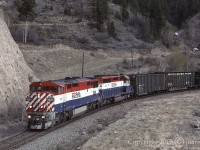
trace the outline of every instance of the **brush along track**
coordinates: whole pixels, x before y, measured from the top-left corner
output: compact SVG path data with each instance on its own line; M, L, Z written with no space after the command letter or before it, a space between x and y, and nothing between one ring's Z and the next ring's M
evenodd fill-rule
M90 111L84 114L71 119L71 120L68 121L54 127L44 131L25 131L25 132L10 138L0 142L0 149L5 149L9 150L21 147L21 146L26 144L34 140L58 129L70 124L71 123L85 117L90 115L96 112L101 111L107 109L116 105L119 105L123 103L127 103L131 101L134 100L132 99L128 99L130 100L122 101L124 100L118 101L112 105L108 105L99 109L93 110L95 111ZM140 100L145 101L145 98L157 96L162 95L166 94L165 93L156 93L158 94L148 95L141 96L139 97L134 99L135 100ZM187 90L183 90L181 91L175 91L168 93L167 94L182 92L189 91Z

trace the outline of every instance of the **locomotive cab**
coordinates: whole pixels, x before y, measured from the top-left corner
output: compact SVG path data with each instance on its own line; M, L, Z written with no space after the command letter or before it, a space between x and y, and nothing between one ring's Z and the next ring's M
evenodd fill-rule
M35 82L30 85L30 93L26 98L26 108L28 123L28 128L31 129L46 129L55 124L55 123L51 121L55 119L54 109L55 97L55 96L59 91L58 92L59 87L54 85L51 85L47 83Z

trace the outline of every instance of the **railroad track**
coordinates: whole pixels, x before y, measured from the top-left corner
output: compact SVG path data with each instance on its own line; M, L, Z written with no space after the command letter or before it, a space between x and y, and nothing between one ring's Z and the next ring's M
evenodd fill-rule
M19 146L23 145L23 142L25 142L24 144L26 143L27 139L30 139L30 137L34 137L36 134L35 132L25 131L24 132L16 135L10 138L6 139L2 141L0 141L0 149L3 150L9 150L17 148Z
M122 103L126 103L130 102L134 100L135 101L142 100L146 98L152 97L159 96L166 94L178 93L183 92L190 91L192 90L188 90L184 89L185 90L177 91L171 91L167 93L157 93L150 95L145 95L138 97L134 99L130 99L123 101L125 100L118 101L114 103L98 109L91 111L90 111L79 116L75 117L70 120L56 126L47 130L41 131L28 131L28 130L24 132L7 139L0 141L0 150L12 150L20 147L36 139L54 131L67 125L80 119L90 115L99 111L102 111L109 108L117 105L121 105Z

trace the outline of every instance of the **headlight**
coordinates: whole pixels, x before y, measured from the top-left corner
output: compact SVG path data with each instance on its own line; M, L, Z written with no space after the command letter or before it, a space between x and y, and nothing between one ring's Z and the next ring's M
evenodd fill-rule
M28 107L31 108L32 108L32 106Z
M46 98L47 103L48 102L50 102L54 101L54 99L53 95L49 96Z
M28 115L29 120L31 117L31 115Z
M43 108L43 106L40 107Z
M52 96L51 101L54 101L54 98Z
M42 119L45 119L45 116L42 116Z

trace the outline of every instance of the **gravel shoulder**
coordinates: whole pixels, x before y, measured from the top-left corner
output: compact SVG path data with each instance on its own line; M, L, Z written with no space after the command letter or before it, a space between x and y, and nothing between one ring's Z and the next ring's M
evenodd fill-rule
M191 140L193 139L198 140L198 129L196 129L197 122L199 118L197 116L199 108L199 90L180 93L174 93L147 98L122 104L96 113L71 123L67 126L55 131L19 148L21 150L26 150L30 149L35 150L47 150L51 149L58 150L87 149L91 150L98 149L144 149L157 149L180 148L184 146L180 145L146 145L142 143L137 144L137 141L144 140L161 140L163 139L174 140L178 137ZM193 149L198 148L199 145L192 145Z

